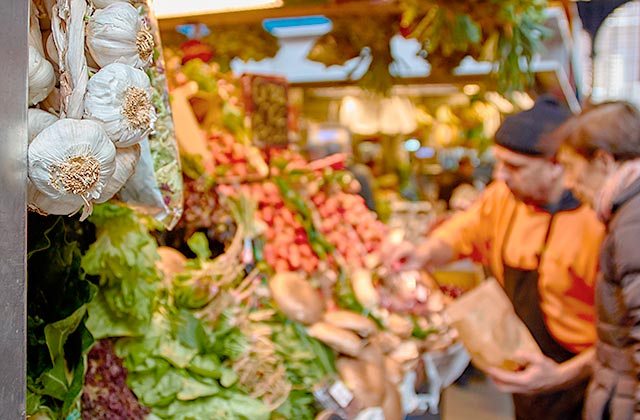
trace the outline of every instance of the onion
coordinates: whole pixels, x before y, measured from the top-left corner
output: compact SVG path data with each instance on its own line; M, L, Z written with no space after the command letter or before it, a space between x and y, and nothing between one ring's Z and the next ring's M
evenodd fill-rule
M165 277L172 277L176 274L181 272L184 270L187 259L183 254L172 248L163 246L156 249L160 257L156 264L157 268L162 271Z
M377 366L360 360L345 358L339 358L336 363L336 366L341 378L348 388L352 391L357 402L366 408L373 407L379 407L383 402L385 390L384 375L384 371Z
M393 359L389 357L384 357L385 376L392 384L397 385L401 383L404 377L404 373L401 365Z
M380 304L380 297L378 292L373 285L371 276L371 272L363 269L361 269L353 272L351 276L351 284L355 295L358 302L368 309L374 309Z
M412 341L405 341L399 346L390 354L390 358L402 365L402 364L416 360L419 358L419 353L418 348L416 342Z
M324 305L323 301L313 286L299 274L291 272L286 272L275 275L269 282L269 286L273 298L279 308L288 318L304 324L312 324L318 322L322 317L324 310Z
M392 333L383 331L378 334L371 340L376 343L380 348L384 354L388 354L397 348L403 342L400 338Z
M382 407L384 414L385 420L403 420L403 410L401 401L401 397L397 388L391 383L387 381L384 388L384 398L382 403Z
M387 328L393 333L398 336L402 338L408 338L412 335L414 326L412 322L405 318L399 315L393 313L388 316L387 322Z

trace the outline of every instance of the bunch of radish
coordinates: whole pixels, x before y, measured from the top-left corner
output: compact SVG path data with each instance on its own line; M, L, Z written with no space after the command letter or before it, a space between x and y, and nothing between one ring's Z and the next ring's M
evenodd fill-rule
M257 218L264 223L265 229L264 235L265 243L263 251L264 259L276 272L297 271L301 270L307 273L313 273L319 265L319 259L312 249L306 232L293 211L286 206L277 186L271 181L241 185L238 190L230 186L218 187L219 193L227 195L234 195L239 192L257 202Z
M209 136L208 146L213 158L215 176L223 180L244 180L248 177L264 177L268 175L268 169L258 150L254 147L245 145L236 141L233 136L227 133L216 133Z
M308 163L302 155L294 151L287 149L269 149L267 153L264 154L265 158L269 163L272 175L277 176L295 170L307 170Z
M317 228L335 248L351 267L364 267L367 256L379 252L386 234L386 226L378 220L375 214L366 207L364 200L361 196L340 191L330 192L320 191L313 195L311 199L317 210L320 217L320 224Z

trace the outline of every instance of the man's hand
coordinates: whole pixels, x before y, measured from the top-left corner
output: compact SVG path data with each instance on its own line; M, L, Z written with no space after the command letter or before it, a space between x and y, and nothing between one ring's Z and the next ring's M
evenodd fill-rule
M388 247L385 251L385 261L387 266L394 271L410 271L422 269L427 263L429 259L428 253L425 253L424 247L417 247L408 242L405 241Z
M513 372L497 368L491 368L486 371L499 390L506 393L523 394L531 394L558 389L571 380L562 365L543 355L538 353L524 353L518 355L517 360L527 365L523 371Z

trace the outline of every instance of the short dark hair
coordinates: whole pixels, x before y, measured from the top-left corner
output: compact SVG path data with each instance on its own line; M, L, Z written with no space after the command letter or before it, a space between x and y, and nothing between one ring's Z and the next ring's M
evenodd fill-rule
M623 161L635 159L640 157L640 112L633 104L623 101L610 101L591 106L579 115L570 119L554 133L552 141L557 144L569 146L582 156L590 160L599 149L612 155L616 161Z

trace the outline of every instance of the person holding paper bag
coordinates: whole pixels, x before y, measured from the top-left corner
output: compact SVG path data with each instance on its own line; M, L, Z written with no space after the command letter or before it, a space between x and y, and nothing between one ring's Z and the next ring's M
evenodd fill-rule
M406 244L396 247L388 258L394 268L413 269L442 265L457 259L469 257L484 264L503 287L517 314L527 327L543 353L534 352L517 355L522 371L512 372L500 367L487 368L488 373L502 391L513 393L517 419L567 420L580 418L593 352L592 347L596 339L594 301L594 287L599 249L605 231L592 209L580 203L563 185L563 168L554 158L555 153L544 140L570 116L570 112L550 96L541 96L532 109L506 118L496 134L496 159L495 180L469 209L455 215L440 227L423 243L415 249Z
M622 420L640 418L640 249L637 244L640 234L640 112L631 104L624 102L611 102L595 106L566 123L557 133L558 140L565 143L559 154L559 159L565 166L567 185L585 202L593 206L599 217L607 226L607 235L603 244L600 260L601 273L597 283L596 291L598 340L596 347L597 360L595 364L593 378L588 390L584 416L589 420L603 419Z

